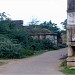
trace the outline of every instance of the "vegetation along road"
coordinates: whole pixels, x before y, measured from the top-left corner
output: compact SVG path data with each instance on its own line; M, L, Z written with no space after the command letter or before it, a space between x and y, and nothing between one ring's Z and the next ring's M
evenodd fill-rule
M67 49L66 48L64 49L57 50L55 51L51 51L44 53L44 54L33 57L23 59L11 60L11 62L9 62L9 63L2 66L0 66L0 75L65 75L63 73L59 71L60 60L59 59L61 55L67 53Z

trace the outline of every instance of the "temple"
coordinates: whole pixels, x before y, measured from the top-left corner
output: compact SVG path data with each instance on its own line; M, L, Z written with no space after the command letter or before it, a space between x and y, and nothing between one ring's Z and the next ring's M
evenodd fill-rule
M68 51L68 55L67 62L67 66L75 66L75 0L67 0L67 39Z

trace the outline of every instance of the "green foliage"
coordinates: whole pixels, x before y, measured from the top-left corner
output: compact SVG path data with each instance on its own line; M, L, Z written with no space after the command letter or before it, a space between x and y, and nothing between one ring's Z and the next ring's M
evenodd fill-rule
M70 74L75 74L75 69L73 69L65 68L65 72L66 72Z
M34 50L34 51L38 50L36 51L43 50L47 50L48 48L48 50L52 49L56 49L56 48L52 42L50 42L52 41L48 39L38 40L36 39L34 40L30 43L29 44L30 49Z
M34 55L34 51L28 48L26 48L22 50L22 54L23 52L22 57L26 57Z
M9 58L21 58L33 55L34 54L33 50L28 49L30 48L25 48L20 44L15 44L10 40L6 38L2 37L0 37L0 58L6 58L4 59Z
M61 48L57 45L53 45L53 50L57 50Z
M3 37L0 37L0 58L19 58L23 55L21 55L22 53L21 52L22 48L20 44L13 44L10 40Z
M61 70L60 71L68 75L71 74L75 75L73 74L75 74L75 67L71 67L67 66L67 61L66 60L62 60L64 61L60 64Z
M0 34L5 34L10 32L10 26L9 28L10 24L10 21L8 20L4 20L6 21L0 21Z
M44 21L46 22L40 24L41 26L41 28L45 28L50 30L52 32L58 32L59 31L59 27L58 29L57 24L51 22L51 20L48 22Z
M64 67L62 71L63 73L68 74L73 74L74 75L75 73L75 69L70 69L70 67Z
M54 44L50 41L52 40L46 39L44 39L44 41L43 39L41 43L43 44L43 48L46 49L50 49L51 48L52 49Z
M58 47L52 43L52 41L48 39L41 39L43 40L34 39L31 37L31 33L48 33L53 32L58 33L59 29L56 25L57 24L50 22L52 21L41 23L40 25L35 25L36 24L39 22L37 21L33 21L35 22L31 24L33 25L34 23L35 26L30 27L32 28L26 28L25 26L19 27L14 26L16 25L12 25L11 20L7 19L4 19L4 17L1 13L2 19L1 21L0 19L0 58L19 58L31 56L35 54L35 52L36 52L40 53L38 51L42 52L44 49L44 51L48 49L49 50L54 49L58 49ZM4 12L3 14L5 15ZM7 18L6 15L5 17Z
M67 19L65 19L63 23L62 21L61 24L62 24L64 29L66 29L67 23Z
M57 45L61 48L66 48L67 47L66 43L61 44Z
M36 50L40 50L41 48L41 46L40 41L42 40L36 40L38 39L32 40L34 39L29 39L28 42L28 46L31 50L35 51Z

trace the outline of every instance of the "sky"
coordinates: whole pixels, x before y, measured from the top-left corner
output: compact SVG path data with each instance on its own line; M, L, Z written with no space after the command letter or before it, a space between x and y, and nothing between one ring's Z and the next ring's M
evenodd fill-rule
M5 12L8 14L10 14L9 17L13 19L11 20L24 20L24 25L26 25L34 18L35 19L36 17L38 21L39 19L41 23L42 22L47 21L47 22L51 20L52 22L57 24L58 26L62 28L63 27L59 24L62 22L67 18L67 11L66 13L67 7L67 0L0 0L0 13Z

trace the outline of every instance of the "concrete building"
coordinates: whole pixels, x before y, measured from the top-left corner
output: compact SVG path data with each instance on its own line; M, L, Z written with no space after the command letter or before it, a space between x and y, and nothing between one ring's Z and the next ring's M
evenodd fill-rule
M34 33L36 34L32 34L31 37L34 39L38 39L42 40L43 39L47 39L51 40L54 44L57 44L57 34L55 33Z

